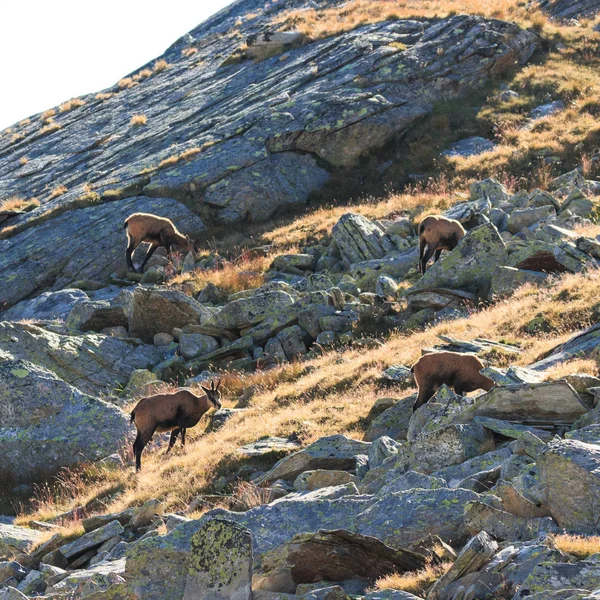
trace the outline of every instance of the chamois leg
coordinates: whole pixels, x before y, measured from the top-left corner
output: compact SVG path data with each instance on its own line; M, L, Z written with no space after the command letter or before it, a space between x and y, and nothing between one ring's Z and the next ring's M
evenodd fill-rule
M419 264L419 270L422 275L423 273L422 261L425 250L425 247L427 243L425 240L421 240L420 243Z
M432 384L428 384L419 387L418 397L413 407L413 412L415 412L418 408L424 404L432 397L435 392L435 386Z
M185 443L186 429L184 428L182 428L181 439L181 443L182 447L185 447Z
M442 251L441 249L437 249L435 252L434 258L434 262L437 262L439 259Z
M136 464L136 472L141 471L141 455L143 450L150 440L154 434L155 428L150 429L143 432L139 432L134 443L133 449L134 449Z
M133 240L130 240L126 251L126 259L127 265L129 270L135 272L135 268L132 260L132 256L135 249L134 243Z
M421 271L423 275L426 271L427 265L428 262L434 254L435 250L436 252L437 245L433 246L428 245L427 250L421 261Z
M149 248L141 265L139 271L139 273L143 273L145 265L159 246L152 244Z
M179 428L176 429L171 431L171 434L168 448L166 452L167 455L170 452L176 441L177 437L182 430Z

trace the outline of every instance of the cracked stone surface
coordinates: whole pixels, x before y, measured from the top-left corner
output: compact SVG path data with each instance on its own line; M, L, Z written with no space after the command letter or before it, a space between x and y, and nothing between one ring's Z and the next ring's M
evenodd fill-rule
M85 104L64 111L57 108L50 119L37 115L0 136L0 199L11 196L38 197L42 206L1 223L0 302L7 306L45 289L56 289L78 278L105 279L121 258L125 243L121 217L137 210L163 212L181 219L189 209L206 222L230 223L268 219L278 208L304 203L327 182L333 170L352 167L364 156L403 134L416 121L430 113L435 102L464 96L516 63L525 63L536 48L537 36L510 23L461 14L444 19L388 21L370 25L295 48L262 61L229 59L247 37L270 28L278 10L307 7L309 0L295 0L266 7L260 0L245 0L228 7L181 38L159 58L169 65L162 71L152 62L102 93L81 97ZM144 114L147 124L135 127L129 123L133 115ZM7 277L28 281L17 292ZM236 25L238 18L252 12L258 16ZM63 194L52 193L59 186L66 186ZM320 5L332 4L332 0L321 0ZM201 222L192 227L199 234Z

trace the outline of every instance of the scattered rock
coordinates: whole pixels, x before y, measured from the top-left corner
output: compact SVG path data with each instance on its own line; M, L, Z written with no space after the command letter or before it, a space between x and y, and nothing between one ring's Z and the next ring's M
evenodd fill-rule
M287 456L278 462L270 471L259 478L257 482L258 484L281 479L292 481L301 473L305 471L318 469L337 470L348 470L354 468L356 455L367 453L370 444L351 439L340 434L321 438L306 448Z
M472 136L458 141L451 144L448 149L442 151L441 154L450 157L459 156L466 157L475 155L492 150L496 147L491 141L479 136Z

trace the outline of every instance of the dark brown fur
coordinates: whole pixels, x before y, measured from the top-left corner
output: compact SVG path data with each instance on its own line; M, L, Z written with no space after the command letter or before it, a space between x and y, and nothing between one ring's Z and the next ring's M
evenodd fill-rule
M133 252L141 243L146 242L150 244L139 270L142 274L147 262L159 246L165 247L169 254L172 250L172 246L176 245L188 251L195 251L195 245L189 237L181 234L169 219L146 213L134 213L127 218L124 223L128 238L128 246L126 252L127 265L130 270L135 271L132 259Z
M173 393L155 395L143 398L138 402L131 414L131 422L136 424L137 434L133 447L136 460L136 471L141 470L141 455L144 448L151 439L155 431L160 432L172 431L167 454L171 450L180 432L182 444L185 447L185 435L187 428L194 427L205 413L213 407L217 409L221 408L219 387L220 379L217 385L212 380L210 388L202 386L205 396L197 396L189 389L183 388Z
M438 261L442 250L451 250L455 248L459 241L466 233L463 227L458 221L444 217L440 215L431 215L423 219L420 223L418 228L420 247L420 254L419 261L420 271L423 275L426 270L426 264L435 253L434 263ZM424 251L427 245L427 252Z
M472 354L449 352L437 352L422 356L413 366L411 370L413 372L418 389L418 397L412 411L414 411L429 400L441 385L445 384L453 389L459 395L479 389L483 389L487 391L493 387L495 382L478 372L485 367L478 357Z

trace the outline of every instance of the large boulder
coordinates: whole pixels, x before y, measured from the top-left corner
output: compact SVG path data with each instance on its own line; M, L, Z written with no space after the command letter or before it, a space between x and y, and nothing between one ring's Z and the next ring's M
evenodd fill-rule
M98 460L117 452L130 431L128 416L111 404L84 394L60 379L53 373L29 362L11 357L5 353L0 361L0 420L2 424L0 431L0 449L4 459L2 467L3 476L17 482L30 482L42 476L52 474L63 467L73 466L79 463Z
M269 471L257 479L257 483L261 483L281 479L292 481L301 473L305 471L320 469L337 470L345 470L354 469L357 455L368 453L370 443L354 440L342 435L332 435L318 440L309 446L282 459Z
M382 229L362 215L353 213L347 213L341 217L332 230L332 236L336 243L342 257L348 265L359 262L382 258L386 254L395 250L395 246Z
M236 523L223 519L215 519L204 524L191 538L191 553L189 561L189 568L183 600L196 600L200 598L211 600L252 600L252 578L253 566L252 539L250 531Z
M130 336L139 338L146 343L151 344L156 333L171 333L174 328L182 328L187 325L200 324L207 320L211 314L204 306L179 290L154 287L139 286L134 289L132 293L125 292L117 298L116 302L123 304L128 321Z
M208 326L224 329L235 329L246 328L257 324L271 316L276 316L294 303L296 298L284 291L272 291L241 298L230 302L202 323Z
M507 256L506 246L495 226L491 222L478 227L462 238L455 249L442 255L441 259L431 267L427 271L415 285L412 289L442 288L463 289L479 295L483 297L487 296L494 271L498 265L506 264Z
M458 545L470 537L464 522L464 511L468 502L478 499L479 495L465 489L454 489L440 488L426 490L418 489L395 493L382 497L359 515L356 520L356 531L364 535L370 535L393 547L406 547L425 538L429 535L436 535L452 545Z
M589 444L574 440L559 440L551 443L540 453L539 464L546 503L552 515L561 527L597 534L600 520L600 445Z
M526 421L530 424L537 424L572 423L588 411L576 392L571 385L562 381L529 384L518 384L498 386L481 396L475 404L464 411L459 418L465 420L475 417L489 417L495 419L511 421Z
M467 460L479 455L484 454L494 449L493 435L490 431L478 424L468 424L466 425L451 425L420 435L412 442L403 446L400 450L396 461L396 465L407 470L418 470L424 473L429 474L452 465L461 464Z
M373 419L365 434L365 441L372 442L383 436L387 436L395 440L405 440L407 435L410 420L413 414L413 406L416 400L414 396L410 396L397 402L392 406L384 411Z
M361 578L371 580L390 574L417 570L425 566L425 556L403 549L390 547L375 538L343 530L335 530L297 535L281 547L275 549L263 557L263 569L267 574L272 569L277 571L277 576L281 577L283 569L289 572L289 577L294 584L311 583L315 581L338 581Z
M155 347L142 344L133 340L123 340L113 337L96 334L89 334L78 336L61 335L32 325L7 322L1 322L0 327L0 352L4 351L17 359L23 359L50 370L67 383L87 393L94 394L112 392L117 385L126 385L133 371L137 369L152 367L161 360L161 354Z

